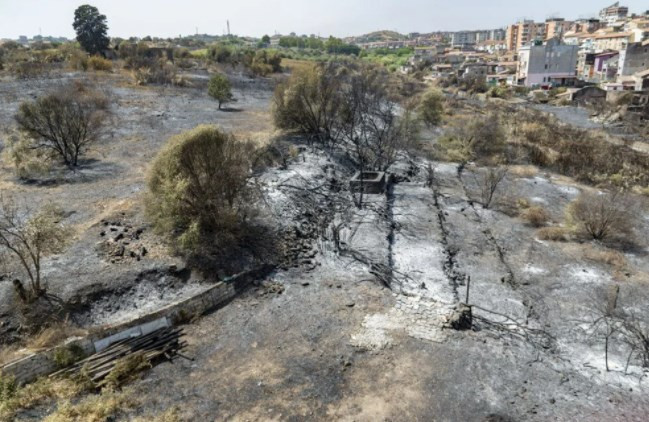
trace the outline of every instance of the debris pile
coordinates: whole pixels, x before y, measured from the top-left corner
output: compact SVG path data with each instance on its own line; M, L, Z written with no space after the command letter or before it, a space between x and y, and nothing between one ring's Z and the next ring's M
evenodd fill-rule
M72 376L81 374L88 377L98 388L105 385L109 376L115 377L115 371L126 362L139 362L141 366L151 366L163 359L172 360L178 356L183 356L179 352L188 344L179 339L183 334L183 330L179 328L163 328L146 335L126 339L115 343L106 349L78 362L71 366L53 374L49 377Z
M133 227L133 225L125 223L119 220L102 220L102 227L99 235L102 239L97 248L98 252L107 257L113 264L127 260L132 259L139 261L149 253L141 240L141 236L145 230L143 227Z

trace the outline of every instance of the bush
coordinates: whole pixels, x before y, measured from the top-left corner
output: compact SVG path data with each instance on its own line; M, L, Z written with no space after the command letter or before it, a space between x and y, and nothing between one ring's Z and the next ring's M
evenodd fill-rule
M21 133L14 133L8 137L2 154L5 162L13 167L17 177L24 180L31 180L49 174L52 169L54 155L50 152L43 149L33 149L33 141Z
M21 130L30 137L30 148L45 150L54 154L60 158L66 166L73 168L77 166L79 157L85 153L89 146L99 139L107 114L108 103L106 98L102 95L81 84L70 84L52 93L39 98L35 101L22 103L15 118Z
M555 241L567 241L568 232L565 228L559 227L546 227L538 230L537 232L537 236L540 240Z
M229 80L226 75L218 73L211 77L208 86L208 95L218 101L218 107L220 111L222 109L222 105L233 101L233 95L231 91L231 85Z
M567 212L569 221L577 232L583 233L596 240L604 240L613 238L626 239L632 237L637 220L637 208L632 198L620 193L597 193L583 192L580 197L569 206Z
M505 146L506 135L499 118L496 114L492 114L485 117L475 118L467 122L463 119L454 122L450 129L438 140L438 148L440 148L445 158L453 161L466 162L479 159L492 159L498 156L504 152Z
M273 117L275 125L281 129L297 130L303 133L317 137L323 142L329 142L334 136L335 127L341 100L342 81L339 74L341 70L338 64L331 62L311 67L296 69L288 80L278 85L275 90L273 105Z
M418 114L420 119L430 128L438 126L442 121L444 110L444 97L442 92L438 90L430 90L425 93L417 109Z
M112 71L112 62L99 56L93 56L88 59L88 67L93 70L97 71L101 71L108 72Z
M545 225L549 221L550 217L549 213L546 210L539 206L531 206L523 211L520 216L529 224L534 227L541 227Z
M171 138L154 160L148 179L149 192L146 203L147 213L158 232L170 236L173 244L178 250L191 254L196 253L204 246L212 250L226 247L239 240L242 226L254 211L253 203L254 195L248 183L250 177L254 147L252 143L238 140L214 126L200 126L192 130Z

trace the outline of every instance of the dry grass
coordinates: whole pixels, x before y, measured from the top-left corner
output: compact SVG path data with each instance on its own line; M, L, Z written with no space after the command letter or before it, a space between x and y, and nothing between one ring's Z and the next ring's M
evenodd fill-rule
M530 165L514 165L510 167L510 171L509 169L510 174L522 178L532 178L536 176L539 172L538 166Z
M88 331L73 326L68 323L62 323L47 328L43 330L35 336L29 339L26 345L26 348L33 351L48 349L58 345L62 343L66 340L72 337L80 337L86 335Z
M568 241L569 230L562 227L554 227L548 227L542 228L537 231L537 235L538 239L542 240L551 241Z
M543 208L539 206L532 206L523 210L520 217L530 225L534 227L541 227L545 225L550 219L550 214Z
M282 59L282 66L290 72L305 70L309 70L313 68L316 62L312 61L304 60L286 59Z
M17 413L22 410L30 409L47 402L51 400L69 400L79 395L86 390L87 384L73 380L64 379L62 380L56 380L45 378L21 388L4 388L4 393L0 394L0 422L10 421L14 421ZM0 385L11 385L10 381L4 380L0 377Z
M596 262L605 264L610 266L617 270L623 270L628 266L628 262L625 256L621 253L617 251L609 249L604 249L596 248L591 245L587 245L584 249L584 256L585 258Z
M72 404L69 400L62 402L55 411L44 419L45 422L101 422L111 420L118 420L117 417L123 410L133 409L138 403L132 391L126 390L118 392L111 390L104 390L101 394L88 396L84 398L76 404Z

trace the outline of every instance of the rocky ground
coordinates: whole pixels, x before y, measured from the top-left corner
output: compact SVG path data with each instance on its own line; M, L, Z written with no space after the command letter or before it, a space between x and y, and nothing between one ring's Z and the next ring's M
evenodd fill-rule
M620 286L619 304L643 320L649 317L647 308L649 215L645 206L632 243L615 262L601 258L610 249L598 243L540 241L536 229L525 223L512 209L518 200L545 207L555 225L563 221L567 205L588 188L567 178L533 168L511 169L491 209L483 209L475 200L483 169L402 156L390 170L396 182L385 194L367 196L363 210L357 209L346 185L352 171L339 154L328 155L292 139L298 153L286 169L272 168L261 177L267 215L285 228L291 259L228 305L186 327L189 360L182 359L156 366L132 386L141 406L121 416L125 419L177 407L186 420L329 420L374 421L645 420L649 411L646 370L635 356L627 363L629 346L613 336L609 359L610 372L605 368L603 335L591 325L612 286ZM196 90L133 88L105 81L118 99L120 124L114 138L102 146L102 163L119 171L81 183L60 183L54 186L20 185L4 167L2 184L36 203L63 197L80 232L71 248L48 265L48 276L54 291L88 304L80 319L89 325L114 322L203 288L199 278L158 246L137 204L144 186L145 166L169 135L202 123L219 122L226 128L254 136L270 129L267 111L271 91L248 87L238 92L240 113L216 113L216 105ZM469 302L473 307L473 329L459 332L448 327L470 283ZM18 82L0 87L16 97L0 119L8 124L21 87ZM69 268L78 269L70 282Z

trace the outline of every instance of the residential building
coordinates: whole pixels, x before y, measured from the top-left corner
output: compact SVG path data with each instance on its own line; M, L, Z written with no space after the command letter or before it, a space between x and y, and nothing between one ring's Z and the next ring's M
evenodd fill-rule
M625 48L620 50L618 74L618 77L631 76L638 72L640 72L649 69L649 40L641 42L628 44Z
M591 33L600 29L604 27L605 23L601 22L600 20L595 18L589 19L580 19L575 21L572 26L571 30L578 33L583 32Z
M619 63L619 51L607 51L595 55L593 65L593 76L592 80L596 82L607 82L616 80Z
M451 37L451 45L454 47L461 47L472 46L476 44L491 40L504 38L500 32L505 30L479 30L477 31L462 31L454 32ZM493 38L495 37L501 37L499 38Z
M595 61L596 53L587 51L582 49L578 53L577 70L577 74L578 78L584 81L593 81L595 74Z
M524 85L529 87L540 86L571 86L575 84L577 78L576 71L579 47L574 45L567 45L556 39L552 39L543 45L538 43L521 47L518 51L519 60L517 74L517 81L519 85Z
M642 71L634 74L635 88L636 91L641 91L648 90L649 88L649 69Z
M619 51L625 49L629 42L631 35L630 33L622 32L611 32L607 31L595 35L593 40L593 44L592 48L597 52L602 52L608 50L615 50Z
M621 20L627 17L629 11L628 7L620 6L620 2L616 2L610 6L605 8L600 11L600 19L605 22L611 24Z
M649 39L649 19L645 18L639 19L634 19L625 23L624 28L623 27L624 32L630 33L630 42L641 42L645 40Z
M506 43L509 51L517 51L522 47L536 41L545 39L545 23L536 23L530 20L525 20L509 26L508 25L506 33Z
M506 44L504 40L489 40L479 43L475 47L476 51L482 51L487 52L491 54L497 54L503 52L507 50Z
M545 25L545 40L556 38L562 39L564 34L568 32L573 27L574 22L568 21L562 18L551 18L546 20Z

